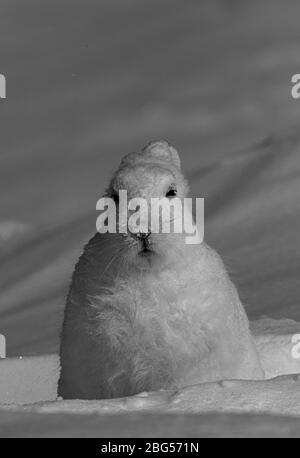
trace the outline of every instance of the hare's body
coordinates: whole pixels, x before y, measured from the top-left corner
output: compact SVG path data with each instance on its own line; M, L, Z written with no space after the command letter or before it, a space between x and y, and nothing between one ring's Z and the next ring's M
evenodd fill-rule
M66 307L61 348L61 359L62 369L58 393L65 398L95 399L133 395L139 392L180 387L190 384L216 380L237 378L244 379L259 378L263 376L249 330L248 321L235 288L228 276L220 258L213 250L203 243L199 245L185 245L183 234L158 234L152 237L149 252L140 251L140 241L124 246L124 236L119 234L97 234L88 244L76 267ZM175 178L177 173L169 166Z

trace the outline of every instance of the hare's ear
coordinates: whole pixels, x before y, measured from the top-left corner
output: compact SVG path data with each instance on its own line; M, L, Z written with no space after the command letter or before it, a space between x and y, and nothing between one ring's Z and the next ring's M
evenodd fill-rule
M160 161L167 162L171 163L180 169L181 167L181 163L178 152L170 145L165 141L155 141L157 142L152 142L143 149L142 154L144 155Z
M125 156L123 158L121 162L121 167L126 165L133 164L139 161L142 157L141 153L132 152L130 153L129 153Z

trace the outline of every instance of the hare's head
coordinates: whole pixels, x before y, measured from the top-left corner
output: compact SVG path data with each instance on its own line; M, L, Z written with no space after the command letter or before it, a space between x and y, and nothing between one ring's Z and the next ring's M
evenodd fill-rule
M134 262L150 264L159 258L171 259L183 248L184 240L183 234L175 228L176 224L175 218L181 218L183 213L175 212L175 203L182 203L188 192L188 185L182 173L180 159L176 150L164 140L151 143L143 149L141 153L130 153L123 158L119 168L111 180L106 196L114 199L116 205L118 218L117 217L118 232L122 232L122 242L126 248L128 258ZM169 212L165 213L155 205L161 198L169 207ZM125 193L129 204L124 215L123 197ZM158 212L159 219L154 226L154 207ZM171 231L168 231L168 222Z
M146 199L178 196L182 198L186 196L188 189L186 181L182 175L180 158L176 150L166 142L160 141L150 143L141 153L131 153L125 156L122 161L110 184L107 195L116 196L120 190L126 190L128 194L128 200L137 197Z

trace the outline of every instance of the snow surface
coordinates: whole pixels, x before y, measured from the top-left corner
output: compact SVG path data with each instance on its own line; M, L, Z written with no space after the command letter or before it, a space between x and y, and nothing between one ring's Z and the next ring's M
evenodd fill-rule
M190 182L192 195L205 198L205 230L207 242L218 250L232 274L251 319L258 319L262 315L300 320L300 257L299 244L300 222L300 152L299 135L300 103L290 97L291 75L299 72L299 30L300 2L296 0L244 0L162 1L82 0L49 1L42 7L32 0L15 7L11 0L2 0L1 5L0 28L3 39L0 43L1 63L8 75L14 75L13 90L1 105L0 204L0 221L6 223L16 220L35 229L12 238L7 246L0 245L0 334L7 336L8 356L24 356L57 352L64 304L73 267L82 250L82 246L95 232L96 213L95 206L123 154L142 147L150 140L164 138L173 143L181 154L184 170Z
M144 393L126 398L107 400L67 400L57 399L57 382L59 374L59 358L56 354L37 357L9 358L0 362L0 428L2 423L1 435L94 435L101 437L124 434L129 436L128 423L122 423L122 413L127 415L136 427L136 419L139 414L144 424L140 434L150 435L146 432L148 421L159 422L166 435L183 433L192 436L195 431L195 424L198 424L197 435L221 435L232 434L237 427L234 416L227 417L227 422L234 423L230 431L223 428L222 414L243 414L242 420L247 426L247 435L266 433L266 425L259 431L252 423L254 414L282 415L299 417L299 422L292 422L293 428L298 425L299 429L292 432L290 427L284 430L286 423L292 420L283 419L282 423L275 417L268 421L267 429L273 424L273 434L279 426L280 435L300 434L300 360L292 358L292 336L300 332L300 324L288 319L278 321L266 318L251 324L261 359L265 363L266 375L270 379L263 381L223 381L190 386L175 390ZM168 414L178 415L171 418L171 423L175 421L172 430L166 429L165 421L169 424ZM78 417L84 415L84 429L78 429L80 422ZM151 427L151 434L155 435L156 428ZM206 415L220 413L216 418ZM242 432L236 430L234 434L238 436ZM213 420L214 427L207 429ZM193 420L194 426L187 429ZM108 431L107 424L113 426ZM178 420L179 413L184 416ZM119 430L115 428L120 421ZM191 414L199 414L194 418ZM107 423L103 417L108 417ZM270 378L280 374L277 378ZM251 417L244 416L251 413ZM8 428L11 421L12 427Z
M1 2L1 65L9 77L8 99L1 102L0 209L0 334L6 335L8 359L0 362L0 434L4 436L21 435L168 436L196 435L241 436L300 436L299 415L299 380L293 376L262 382L236 382L189 387L176 393L158 393L121 400L94 402L56 401L58 357L42 355L57 353L64 304L72 270L84 244L93 234L96 220L95 205L122 155L156 138L166 138L178 148L194 196L206 198L206 240L221 254L236 284L251 320L259 320L262 315L280 319L277 323L261 319L252 326L267 377L300 372L298 361L291 358L291 337L298 329L300 318L300 256L299 245L300 223L300 137L299 133L300 103L290 97L290 75L299 72L299 26L300 4L298 0L204 0L200 2L173 0L142 2L138 0L100 0L65 0L64 6L57 0L40 7L32 0L16 5L10 0ZM269 412L258 417L252 412ZM9 358L21 355L23 360Z
M30 404L42 401L55 401L57 397L57 384L60 366L58 355L43 355L38 357L9 358L0 360L0 407L4 404ZM292 340L292 336L300 333L300 324L292 320L276 320L265 318L252 323L251 327L267 379L290 374L300 374L300 359L293 358L292 349L295 344ZM169 395L159 393L151 396L146 395L135 398L129 398L121 403L113 401L105 401L96 403L96 410L104 408L104 412L110 411L107 406L114 410L116 405L122 409L133 408L160 406L168 401ZM77 406L88 412L95 404L83 401L79 402L60 401L46 406L45 409L51 411L57 409L78 410ZM224 386L217 384L211 384L201 385L201 390L213 390L217 387L232 388L239 386L246 387L272 387L272 384L255 382L224 382ZM202 410L214 408L214 396L205 397L205 403ZM300 413L300 403L295 408L297 413ZM201 410L203 404L199 404L196 408ZM230 408L230 401L226 409Z

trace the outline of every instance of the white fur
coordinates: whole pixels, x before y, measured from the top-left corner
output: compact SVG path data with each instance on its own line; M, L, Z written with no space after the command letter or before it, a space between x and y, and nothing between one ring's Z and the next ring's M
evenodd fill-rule
M204 243L200 245L185 245L185 234L151 234L150 241L151 255L140 256L141 243L128 234L97 234L88 244L75 269L66 308L61 347L61 361L62 369L58 393L65 398L80 398L91 399L127 396L140 392L179 387L200 382L224 379L260 379L263 374L250 333L247 318L236 291L219 256ZM164 142L155 142L146 147L142 153L132 153L124 158L109 187L106 195L112 195L122 189L127 189L129 197L164 197L169 186L175 183L180 199L186 196L188 188L180 169L180 160L176 150Z

